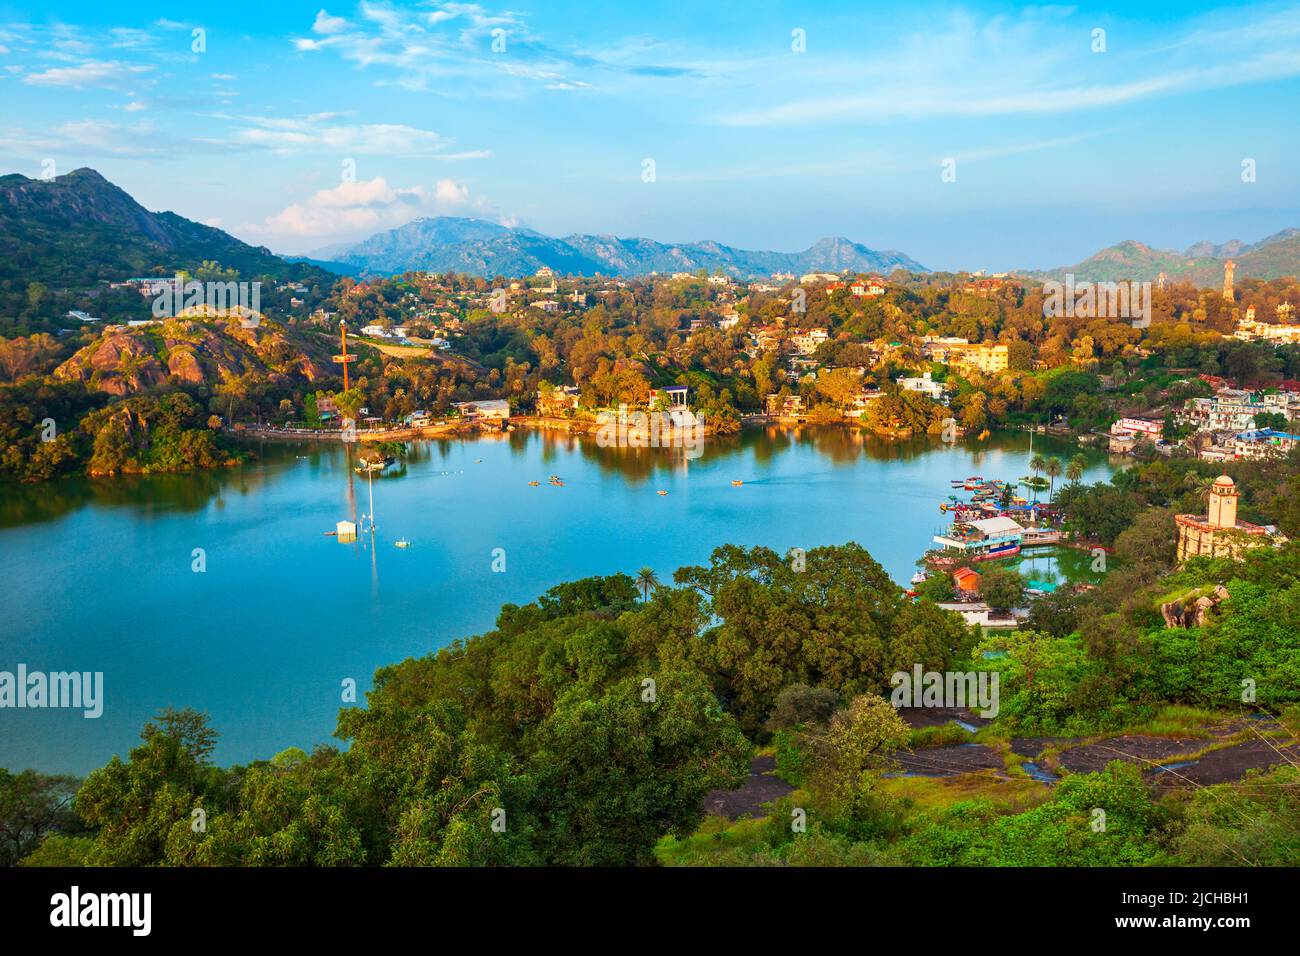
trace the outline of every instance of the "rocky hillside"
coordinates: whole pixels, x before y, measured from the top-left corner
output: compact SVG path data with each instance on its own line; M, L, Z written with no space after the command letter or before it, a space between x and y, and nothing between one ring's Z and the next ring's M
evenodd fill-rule
M264 319L257 328L243 328L239 323L176 318L157 325L131 327L113 326L106 328L101 336L55 369L55 376L121 397L167 384L173 377L182 383L217 385L251 373L272 382L298 378L311 383L332 372L331 342L320 334L290 330Z

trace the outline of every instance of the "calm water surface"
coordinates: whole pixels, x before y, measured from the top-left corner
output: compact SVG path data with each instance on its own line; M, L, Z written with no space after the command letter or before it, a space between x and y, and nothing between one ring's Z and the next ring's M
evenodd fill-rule
M373 482L377 533L350 545L322 534L368 510L367 482L353 473L355 450L338 445L263 444L254 463L222 473L93 481L74 479L38 486L0 486L0 598L0 670L103 671L105 714L93 721L74 711L0 709L0 766L82 774L129 750L144 722L165 705L207 710L221 735L215 759L224 764L269 757L285 748L331 741L345 677L366 691L376 668L491 628L501 603L529 601L555 582L651 566L666 583L678 566L704 562L723 543L789 548L858 541L902 584L944 520L937 509L955 476L1018 477L1027 473L1029 436L1012 434L950 447L928 439L889 443L834 428L796 432L754 431L706 443L704 456L686 463L678 450L600 450L593 440L536 432L413 444L404 469ZM1077 449L1039 436L1034 451L1069 458ZM1084 480L1102 480L1113 470L1099 453ZM206 573L191 571L196 547L206 554ZM496 548L505 549L505 573L491 571ZM565 479L562 489L546 483L552 473Z

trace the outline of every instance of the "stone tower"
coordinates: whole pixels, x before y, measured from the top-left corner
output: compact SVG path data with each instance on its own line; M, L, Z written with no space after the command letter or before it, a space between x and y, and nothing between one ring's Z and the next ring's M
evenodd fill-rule
M1232 478L1226 475L1220 475L1212 485L1209 495L1207 522L1212 527L1234 529L1237 523L1237 505L1239 494Z
M1165 291L1167 279L1165 271L1160 271L1157 278L1157 287L1159 291Z
M1233 284L1235 269L1235 262L1232 260L1228 260L1225 265L1223 292L1223 298L1229 302L1234 302L1234 293Z

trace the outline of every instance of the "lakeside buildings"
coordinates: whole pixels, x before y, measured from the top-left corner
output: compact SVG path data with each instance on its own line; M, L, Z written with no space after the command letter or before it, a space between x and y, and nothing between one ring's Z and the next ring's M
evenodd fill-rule
M1109 451L1118 454L1126 454L1132 451L1139 440L1147 440L1155 444L1161 441L1164 423L1148 419L1134 418L1122 418L1113 423L1109 431Z
M1001 516L967 522L955 522L947 534L934 536L933 540L946 551L956 552L963 558L974 561L1008 557L1019 553L1025 532L1025 528L1012 518Z

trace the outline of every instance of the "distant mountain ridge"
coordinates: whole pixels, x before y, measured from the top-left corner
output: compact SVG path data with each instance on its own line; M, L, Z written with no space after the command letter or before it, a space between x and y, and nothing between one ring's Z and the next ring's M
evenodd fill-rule
M922 264L895 250L879 251L843 238L824 238L805 251L794 253L741 250L712 241L672 244L648 239L579 234L554 239L530 229L510 227L479 219L452 217L421 218L400 227L373 236L343 251L334 246L312 253L313 258L332 260L367 274L395 274L408 271L463 272L487 277L528 275L545 266L561 274L632 276L695 270L720 271L736 278L753 278L779 272L799 274L816 271L889 272L899 268L915 272L928 272Z
M1225 261L1232 259L1236 265L1236 276L1242 278L1273 279L1300 273L1300 229L1287 228L1254 243L1232 240L1218 245L1205 241L1194 243L1184 252L1157 249L1133 240L1128 240L1101 250L1078 264L1049 270L1018 273L1033 278L1062 280L1066 274L1071 274L1079 281L1155 281L1161 271L1170 280L1190 280L1202 286L1214 286L1222 281Z
M93 169L81 168L50 180L33 179L17 174L0 176L0 278L67 287L179 269L194 270L205 260L215 261L249 279L261 275L298 279L325 278L327 274L310 265L290 263L261 247L251 246L214 227L197 223L171 212L150 212Z

